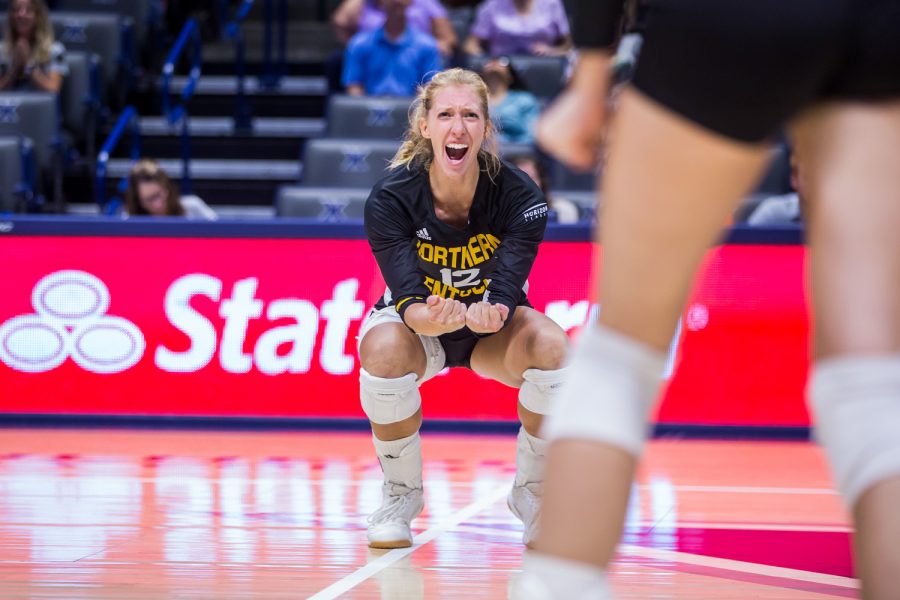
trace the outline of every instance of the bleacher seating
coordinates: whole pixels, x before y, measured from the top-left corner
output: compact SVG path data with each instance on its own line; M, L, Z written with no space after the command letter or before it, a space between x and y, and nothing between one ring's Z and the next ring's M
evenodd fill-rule
M56 96L50 93L26 92L1 92L0 97L0 136L22 136L32 140L37 164L41 169L50 169L54 156L59 149L58 104Z
M580 172L574 171L558 161L553 161L549 176L552 189L583 191L590 191L595 189L597 177L596 171Z
M101 104L101 92L100 59L96 54L81 52L66 52L65 59L70 73L65 78L60 95L62 113L62 124L65 130L72 134L77 145L83 145L88 156L93 153L94 140L96 136L96 116Z
M310 218L325 221L336 221L346 219L362 219L364 203L369 194L369 188L344 188L312 187L292 185L279 186L276 196L276 215L280 217L295 217Z
M330 98L327 111L327 136L333 138L381 139L400 140L408 126L408 112L412 99L400 97L362 97L346 95L335 95Z
M113 14L60 12L53 12L50 17L53 24L55 37L65 45L67 51L82 51L97 54L102 62L102 71L107 93L114 99L122 100L129 84L130 70L135 65L134 47L127 44L129 29L133 27L132 19Z
M509 58L513 66L521 77L526 87L540 100L545 103L553 99L564 87L568 65L566 57L546 56L514 55ZM484 57L468 57L466 61L467 68L476 71L480 71L481 67L488 59Z
M301 182L305 186L370 188L385 174L387 165L399 147L399 141L376 140L314 139L307 142L305 147Z
M152 0L56 0L54 10L58 12L83 13L105 13L118 15L130 18L134 25L136 43L140 48L145 42L154 20L158 20L159 15L153 14Z
M22 180L21 139L16 137L6 136L0 138L0 212L12 212L17 204L16 189Z

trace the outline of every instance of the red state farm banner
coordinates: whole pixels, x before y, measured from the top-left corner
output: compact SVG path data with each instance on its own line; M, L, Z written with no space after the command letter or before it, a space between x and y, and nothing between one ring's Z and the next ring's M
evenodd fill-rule
M365 240L271 239L215 239L140 237L21 236L0 239L0 256L22 258L6 262L0 291L0 413L245 416L261 417L364 418L358 404L356 337L362 317L383 291L383 283ZM670 381L659 410L659 422L711 425L809 425L802 394L807 365L807 318L801 278L804 249L800 246L733 246L713 249L684 315L670 357ZM591 245L586 242L544 242L529 280L530 301L572 334L598 311L588 300ZM516 391L459 368L422 385L425 418L515 420Z

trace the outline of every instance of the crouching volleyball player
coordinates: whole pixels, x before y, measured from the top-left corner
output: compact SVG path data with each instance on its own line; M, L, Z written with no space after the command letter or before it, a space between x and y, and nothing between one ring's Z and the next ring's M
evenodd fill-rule
M489 117L487 87L476 73L457 68L437 73L413 101L406 138L391 164L389 174L374 187L365 206L365 231L388 289L361 326L359 346L361 405L372 425L374 446L384 474L383 505L369 517L368 542L374 548L409 547L412 543L410 523L423 509L422 457L419 430L422 420L420 386L446 367L466 367L485 377L519 389L517 409L522 424L517 439L517 472L508 500L511 511L525 523L524 543L534 540L540 500L545 441L537 437L543 415L547 414L564 376L563 362L569 338L556 323L530 306L525 293L526 282L547 223L547 201L528 175L502 160L494 152L494 130ZM460 402L478 402L462 391Z

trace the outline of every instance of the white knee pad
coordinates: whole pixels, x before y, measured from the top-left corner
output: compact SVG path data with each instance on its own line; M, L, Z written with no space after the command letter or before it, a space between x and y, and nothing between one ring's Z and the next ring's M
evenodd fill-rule
M416 373L410 373L398 378L383 378L371 375L364 369L360 367L360 395L362 408L369 419L373 423L385 425L401 421L414 415L421 405L421 398L418 387Z
M602 326L590 326L581 335L572 354L569 372L554 410L544 421L542 433L547 440L570 438L594 440L620 447L635 456L639 456L648 430L648 416L655 402L665 363L665 354Z
M559 369L553 370L528 369L523 372L524 381L519 390L518 398L520 403L529 411L543 415L549 414L560 391L564 380L568 373L568 366Z
M845 357L821 361L816 365L808 386L808 395L815 414L817 440L823 445L830 462L834 479L848 506L852 508L862 493L875 484L887 478L900 475L900 355Z

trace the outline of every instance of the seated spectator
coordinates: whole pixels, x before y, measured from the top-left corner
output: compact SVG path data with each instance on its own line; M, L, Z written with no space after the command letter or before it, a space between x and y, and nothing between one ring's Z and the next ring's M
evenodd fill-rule
M353 95L414 96L417 86L425 83L442 68L441 56L434 38L414 30L407 25L406 10L412 0L381 0L386 12L386 21L382 27L370 32L361 32L354 36L346 50L342 81L347 93Z
M480 73L488 88L489 94L489 106L492 119L498 130L498 138L500 142L532 144L534 140L534 127L541 109L538 99L526 89L524 84L508 58L492 59L485 63Z
M524 154L515 157L510 161L533 179L544 194L550 211L549 217L552 222L567 224L579 222L579 210L576 204L568 199L555 197L551 194L546 170L541 162L536 156Z
M793 191L787 193L767 197L758 202L756 206L747 217L747 224L753 226L765 226L801 223L803 218L803 183L800 173L799 160L795 153L791 153L790 160L791 173L790 178Z
M458 43L457 36L449 19L447 11L439 0L411 0L406 9L406 18L408 26L412 29L432 36L436 41L442 55L447 58L452 55ZM384 0L343 0L333 14L332 23L336 37L344 45L357 33L374 31L384 26L387 18Z
M486 54L493 56L523 54L542 56L562 56L568 53L572 46L568 20L561 0L485 0L479 8L470 33L463 46L464 51L472 56Z
M192 219L216 220L218 216L202 199L194 195L181 196L175 183L155 160L149 159L141 159L134 164L129 173L125 201L126 216L182 216Z
M65 48L61 43L55 41L47 7L43 0L13 0L9 6L0 54L0 90L18 90L41 91L58 93L62 86L63 80L68 71L64 58Z

